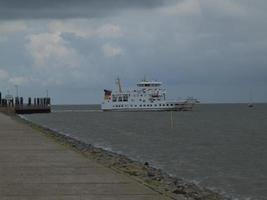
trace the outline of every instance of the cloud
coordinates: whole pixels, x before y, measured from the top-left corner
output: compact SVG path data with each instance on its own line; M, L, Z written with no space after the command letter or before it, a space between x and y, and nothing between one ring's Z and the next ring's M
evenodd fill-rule
M60 33L41 33L39 34L33 34L26 37L28 41L26 45L27 50L28 50L34 59L36 65L39 66L45 66L44 71L46 67L49 71L52 67L71 67L71 68L79 65L80 59L80 58L76 51L72 47L68 46L68 43L61 37Z
M247 15L247 10L245 6L247 4L241 1L223 0L224 1L216 0L204 0L202 1L198 1L201 2L201 7L205 8L205 12L208 12L213 13L216 15L232 16L233 17L243 16Z
M0 34L0 43L3 42L7 42L8 41L8 37L6 36L1 36Z
M12 77L9 79L9 83L13 85L18 85L19 86L27 84L30 80L28 79L30 78L19 76L17 77Z
M28 29L27 24L23 21L15 20L17 21L0 21L0 34L12 33L17 32L26 31Z
M198 0L186 0L182 1L178 1L176 4L164 6L165 7L161 7L157 10L159 10L163 13L169 15L198 15L202 13L201 7L200 5L200 1Z
M219 0L183 0L181 1L177 1L177 3L173 4L168 4L164 6L158 8L159 11L164 14L171 15L179 15L186 16L193 15L191 16L198 15L206 15L211 13L215 16L230 16L235 17L240 16L244 16L248 13L246 13L246 9L240 1L224 0L223 1Z
M0 69L0 81L5 83L6 84L17 85L19 86L27 84L30 80L29 78L21 76L12 76L9 72L4 69Z
M148 78L162 80L166 86L175 88L172 93L182 96L191 95L213 101L215 97L219 101L223 90L225 98L232 99L232 93L228 92L228 88L233 88L237 91L245 91L249 87L255 88L262 95L261 99L267 98L262 92L267 83L267 61L266 57L267 47L266 39L267 31L265 24L267 14L265 12L267 4L264 0L250 1L252 0L174 0L161 2L145 6L141 3L138 7L134 1L98 1L93 5L93 1L80 1L74 2L64 1L34 1L31 6L28 1L20 1L15 5L11 5L12 0L4 5L2 0L0 4L0 21L3 22L3 12L12 11L14 7L19 8L10 19L25 18L18 21L25 22L17 26L10 23L18 20L6 20L5 25L0 28L0 41L3 37L0 47L0 64L5 73L2 72L2 82L23 84L27 86L24 91L30 91L34 89L38 92L40 87L54 89L54 95L58 103L69 100L69 93L75 94L71 102L83 101L83 103L94 102L100 102L102 95L102 88L112 87L113 79L119 75L124 81L127 86L131 86L146 74ZM209 89L215 86L222 89L213 92L213 98L209 93ZM35 2L40 2L39 8ZM8 9L3 11L3 5ZM25 74L30 76L25 78ZM83 91L91 91L87 93ZM116 7L121 2L120 6Z
M48 27L51 32L66 33L70 33L75 35L76 36L84 38L98 37L103 38L117 38L122 36L123 34L119 25L114 24L94 25L90 20L86 19L74 19L70 20L54 20L48 24Z
M113 37L119 37L123 35L121 29L119 25L109 24L105 24L105 25L101 27L96 31L97 35L100 35L98 36L106 38Z
M3 69L0 69L0 80L2 80L3 81L8 79L9 77L9 75L7 71Z
M118 46L113 46L110 44L106 44L102 46L102 48L103 52L106 57L112 57L120 55L122 55L123 50Z
M9 0L7 1L0 1L0 19L25 19L48 18L48 19L55 18L71 18L90 17L88 18L97 17L110 16L111 14L115 14L125 9L137 8L146 9L153 8L161 5L167 1L159 0L137 0L133 1L129 0L77 0L59 0L55 1L53 0L26 0L22 1L20 0Z

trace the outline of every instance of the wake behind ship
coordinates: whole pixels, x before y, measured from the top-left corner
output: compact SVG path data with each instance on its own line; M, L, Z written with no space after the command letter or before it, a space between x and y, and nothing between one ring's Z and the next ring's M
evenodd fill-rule
M162 88L162 83L157 81L148 81L145 79L137 83L137 89L127 90L123 91L119 77L116 81L117 86L117 90L113 91L109 90L104 90L104 100L101 105L101 109L104 111L191 111L194 105L198 102L196 99L190 98L181 101L177 101L167 100L166 95L166 89Z

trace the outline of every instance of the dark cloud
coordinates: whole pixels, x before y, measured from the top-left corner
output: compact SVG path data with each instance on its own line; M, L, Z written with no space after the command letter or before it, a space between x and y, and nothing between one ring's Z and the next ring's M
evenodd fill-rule
M246 102L251 89L255 101L267 101L266 89L267 81L267 38L266 14L267 0L241 0L231 1L209 0L185 0L178 13L174 6L168 5L181 0L128 1L124 0L80 1L39 1L10 1L4 3L0 1L0 19L5 19L60 18L95 17L95 19L86 20L57 20L68 27L61 32L62 45L75 50L81 57L81 63L69 71L62 66L57 69L52 68L54 61L49 58L44 69L36 67L33 59L25 49L25 34L34 34L39 31L50 34L51 40L55 39L54 31L61 28L56 26L52 29L47 23L53 22L54 20L38 20L28 23L29 32L9 33L17 26L14 19L14 26L9 20L2 28L4 34L7 28L6 34L7 40L0 45L0 67L9 73L11 77L24 77L30 74L34 81L23 89L37 95L40 85L38 81L47 82L42 91L48 88L57 103L98 103L102 100L102 88L112 88L115 77L120 76L125 88L134 86L136 81L145 76L149 79L156 79L163 81L174 98L178 97L195 96L203 102ZM97 34L89 37L84 37L78 34L74 34L74 30L87 31L97 29L108 23L115 24L122 32L122 37L98 37ZM119 47L123 50L121 56L106 57L103 52L103 47L107 44L114 47ZM135 11L127 12L129 8ZM45 27L40 30L40 26ZM52 80L47 81L47 77ZM32 83L37 83L38 87ZM69 97L69 93L74 94Z
M20 19L43 18L65 18L88 17L99 17L108 16L112 13L113 14L122 10L132 8L136 8L147 9L152 8L163 5L167 2L171 2L173 0L162 1L164 0L55 0L15 0L2 0L0 3L0 19Z

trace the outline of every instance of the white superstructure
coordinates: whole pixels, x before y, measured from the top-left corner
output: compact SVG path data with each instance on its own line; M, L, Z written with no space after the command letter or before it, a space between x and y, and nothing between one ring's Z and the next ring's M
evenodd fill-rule
M177 111L183 111L192 110L193 106L197 101L192 98L186 100L178 101L170 101L166 99L166 89L162 88L162 83L157 81L150 81L144 80L138 83L136 89L128 90L123 91L119 77L116 81L118 86L118 90L114 91L108 90L104 90L105 94L104 95L104 100L102 103L101 107L103 111L168 111L172 110Z

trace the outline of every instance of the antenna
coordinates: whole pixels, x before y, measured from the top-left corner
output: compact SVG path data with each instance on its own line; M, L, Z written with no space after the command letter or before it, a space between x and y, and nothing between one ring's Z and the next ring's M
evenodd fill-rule
M121 84L119 76L116 80L116 84L118 85L119 91L121 93L122 93L122 89Z
M146 75L144 75L144 77L143 81L146 82Z
M48 88L46 91L46 97L48 98L49 97Z
M20 96L18 94L18 85L15 85L16 93L16 97Z

